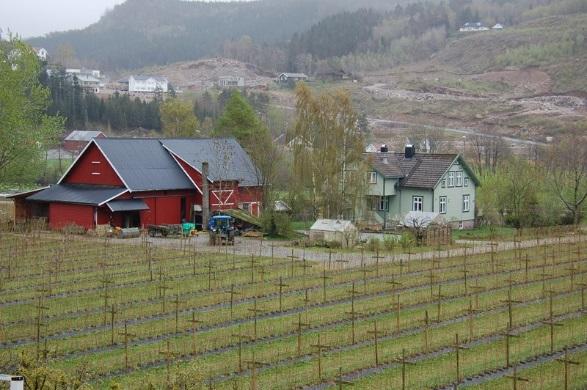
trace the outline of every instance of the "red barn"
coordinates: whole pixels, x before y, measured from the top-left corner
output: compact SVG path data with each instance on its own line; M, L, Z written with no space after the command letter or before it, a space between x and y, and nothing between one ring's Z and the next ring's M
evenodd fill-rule
M144 139L96 138L91 140L58 183L40 191L16 196L18 215L29 217L47 217L50 228L57 229L73 224L92 230L97 225L110 223L123 227L143 227L150 224L176 224L186 221L202 222L203 190L206 185L209 190L209 211L242 208L254 215L259 215L263 193L259 183L259 173L248 155L235 139ZM202 165L208 163L207 185L203 182Z

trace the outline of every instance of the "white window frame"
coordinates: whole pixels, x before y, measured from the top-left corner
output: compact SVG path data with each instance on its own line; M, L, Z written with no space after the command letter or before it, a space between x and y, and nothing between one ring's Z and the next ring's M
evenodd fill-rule
M463 197L463 212L470 212L470 194L464 194Z
M463 172L461 171L457 171L456 174L456 187L462 187L463 183Z
M368 174L370 174L369 179L369 184L377 184L377 173L376 171L372 171Z
M447 183L449 188L452 187L454 187L455 180L454 179L454 172L449 172L448 175L448 183Z
M469 187L469 178L468 176L464 176L464 187Z
M412 211L421 212L422 212L424 208L423 205L424 197L420 195L414 195L416 196L412 196ZM419 205L419 210L417 206L417 205Z
M442 178L441 181L441 188L446 188L446 178Z
M446 214L447 212L447 196L440 196L439 199L439 213L442 214Z

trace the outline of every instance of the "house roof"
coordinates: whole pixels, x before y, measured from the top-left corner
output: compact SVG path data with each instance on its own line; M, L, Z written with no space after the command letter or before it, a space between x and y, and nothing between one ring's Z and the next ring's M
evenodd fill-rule
M342 232L356 229L356 228L351 221L345 220L320 219L319 219L311 226L310 231L321 231L338 232Z
M288 78L305 78L309 77L305 74L303 73L283 73L279 76L284 76Z
M141 191L151 191L185 189L193 189L194 185L178 166L172 157L161 145L160 139L137 139L114 138L95 138L93 141L103 153L130 191L134 192Z
M257 186L259 181L257 171L249 156L236 140L231 138L216 138L212 139L161 139L161 144L175 155L190 165L196 170L201 171L202 163L209 162L209 173L208 178L213 181L239 181L239 185L244 186Z
M108 201L121 195L128 191L124 188L116 187L101 187L82 185L56 184L44 190L27 197L27 200L33 201L50 202L58 202L84 204L91 205L101 205Z
M421 188L434 188L440 179L458 157L462 163L462 159L456 154L431 154L417 153L411 158L405 158L404 153L375 153L368 155L368 160L371 166L378 172L386 178L396 178L400 179L400 185L404 187ZM472 177L473 181L478 185L478 181L466 164L463 164L465 168Z
M149 210L148 205L141 199L128 199L126 200L116 200L110 201L106 204L109 209L113 212L134 211L138 211Z
M74 130L64 139L67 141L89 141L93 138L97 137L103 134L101 131L95 130L97 131L81 130Z
M157 76L139 75L132 75L131 77L139 81L145 81L151 79L153 79L160 82L168 82L167 78L161 76Z

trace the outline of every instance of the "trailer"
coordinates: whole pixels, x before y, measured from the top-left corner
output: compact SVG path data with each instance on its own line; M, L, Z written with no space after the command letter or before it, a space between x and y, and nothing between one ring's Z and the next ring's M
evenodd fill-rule
M182 225L168 224L163 225L148 225L147 228L148 235L151 237L160 237L177 236L181 235L183 230Z

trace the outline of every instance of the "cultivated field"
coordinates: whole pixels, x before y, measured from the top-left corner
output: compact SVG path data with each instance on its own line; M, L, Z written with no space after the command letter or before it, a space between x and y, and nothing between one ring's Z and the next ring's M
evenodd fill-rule
M297 249L287 258L234 255L229 247L212 254L185 240L179 248L159 248L144 240L136 246L68 235L3 233L0 237L0 370L15 373L21 360L26 361L25 374L47 375L49 383L72 382L87 383L94 388L262 389L325 388L410 389L467 387L489 389L563 389L566 376L569 389L584 389L587 383L587 320L585 298L587 263L587 237L570 233L512 244L515 249L471 255L459 250L453 257L429 256L378 261L374 253L365 252L365 264L351 267L347 261L311 262ZM46 365L49 371L34 368Z

